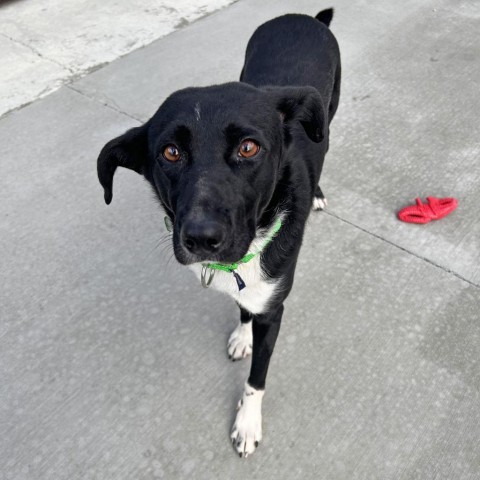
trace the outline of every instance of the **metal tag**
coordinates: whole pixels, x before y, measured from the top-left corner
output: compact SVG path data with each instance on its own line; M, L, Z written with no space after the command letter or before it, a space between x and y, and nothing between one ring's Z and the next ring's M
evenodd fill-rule
M213 269L208 268L208 266L204 265L203 267L202 265L201 278L201 283L204 288L208 288L212 282L215 274L215 270ZM210 270L209 274L207 280L207 270Z

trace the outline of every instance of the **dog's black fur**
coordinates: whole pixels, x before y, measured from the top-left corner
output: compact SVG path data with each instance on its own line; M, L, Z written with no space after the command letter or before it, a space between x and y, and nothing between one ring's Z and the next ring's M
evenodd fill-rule
M271 20L258 28L249 41L240 81L203 88L190 88L173 93L148 122L111 141L103 148L98 159L98 175L105 192L106 204L111 202L113 176L117 166L130 168L144 175L153 188L174 226L173 241L175 256L182 265L210 261L229 263L237 261L245 255L258 230L272 225L278 213L283 213L283 224L278 234L261 255L261 267L268 280L279 280L280 286L264 311L257 313L241 308L241 322L252 322L253 334L252 364L248 384L257 389L264 389L269 360L275 344L283 311L283 303L290 291L305 224L315 196L323 197L318 184L329 141L329 125L337 109L340 91L340 56L337 42L328 27L333 13L331 9L320 12L315 19L305 15L287 15ZM254 140L261 148L253 158L243 158L238 154L239 145L246 139ZM163 153L168 145L177 147L180 158L174 162L167 160Z

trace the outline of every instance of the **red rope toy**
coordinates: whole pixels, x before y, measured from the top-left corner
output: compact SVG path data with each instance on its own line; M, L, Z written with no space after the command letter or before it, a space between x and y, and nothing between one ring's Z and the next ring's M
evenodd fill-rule
M455 210L459 204L456 198L445 198L427 197L427 204L422 203L421 198L416 198L416 205L411 205L401 209L398 213L398 217L401 221L409 223L425 224L431 221L440 219L446 216Z

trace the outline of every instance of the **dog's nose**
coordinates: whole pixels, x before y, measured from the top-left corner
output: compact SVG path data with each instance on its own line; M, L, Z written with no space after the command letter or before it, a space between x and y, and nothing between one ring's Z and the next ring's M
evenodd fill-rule
M223 225L214 221L197 221L191 220L185 223L181 231L181 237L183 245L187 250L194 254L207 253L212 253L218 250L223 243L226 237L226 231Z

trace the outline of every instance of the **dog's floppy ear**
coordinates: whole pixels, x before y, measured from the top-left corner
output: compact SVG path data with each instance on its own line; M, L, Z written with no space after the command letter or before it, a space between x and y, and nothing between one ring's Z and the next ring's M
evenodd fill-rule
M277 87L268 89L274 97L276 106L285 125L288 125L295 121L299 121L303 127L307 135L313 142L318 143L324 139L327 126L325 109L320 93L313 87Z
M131 129L122 135L113 139L106 144L101 151L97 161L97 171L99 180L104 190L104 197L106 204L110 204L112 199L112 189L113 177L117 167L119 166L131 169L141 174L147 161L148 151L148 123Z

